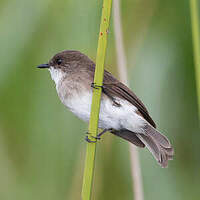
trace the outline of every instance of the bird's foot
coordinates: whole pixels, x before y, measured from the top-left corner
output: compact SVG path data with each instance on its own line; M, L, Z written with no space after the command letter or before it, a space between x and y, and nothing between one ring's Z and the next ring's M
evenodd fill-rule
M95 139L95 141L91 140L88 136L90 133L86 132L87 136L86 135L85 140L90 143L96 143L98 139L99 141L101 139L99 135L99 133L96 137L91 135L89 136L94 139Z
M97 83L92 82L91 85L92 88L97 89L103 88L104 87L96 84Z
M99 140L100 140L102 135L106 132L108 131L112 131L114 129L104 129L103 131L99 133L96 137L91 135L89 136L95 139L97 140L95 141L94 141L90 139L89 139L88 135L91 133L87 132L86 131L87 136L86 136L85 140L90 143L93 142L91 143L96 143L98 139Z

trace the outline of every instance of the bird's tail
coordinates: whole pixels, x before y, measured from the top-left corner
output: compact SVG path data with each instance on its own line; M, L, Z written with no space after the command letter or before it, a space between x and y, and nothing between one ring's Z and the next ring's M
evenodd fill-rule
M139 147L144 148L145 146L145 145L136 134L136 133L130 131L125 129L126 130L114 131L116 130L110 132L113 133L113 134L122 138L126 140Z
M148 149L153 155L154 157L162 167L167 167L168 163L168 160L172 160L173 159L174 151L169 141L165 136L160 133L154 128L150 125L149 124L145 126L145 134L137 134L137 137L145 144Z
M147 124L144 129L145 132L140 134L139 133L135 133L128 130L112 131L110 132L126 140L139 147L145 148L144 147L146 146L151 153L152 153L154 157L162 167L167 167L168 163L168 160L172 160L174 153L174 151L169 141L165 136L160 133L154 128L151 125Z

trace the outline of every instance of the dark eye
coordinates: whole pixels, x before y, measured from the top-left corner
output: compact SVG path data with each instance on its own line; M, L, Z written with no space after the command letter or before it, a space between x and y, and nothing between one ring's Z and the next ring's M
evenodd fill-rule
M60 58L56 60L56 62L59 66L62 62L62 58L61 60Z

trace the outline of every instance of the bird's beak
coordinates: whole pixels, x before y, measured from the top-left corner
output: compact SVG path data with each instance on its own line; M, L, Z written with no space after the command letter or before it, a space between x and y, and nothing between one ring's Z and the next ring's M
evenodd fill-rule
M49 68L50 67L49 64L42 64L38 66L37 67L37 68L41 68L41 69L45 68Z

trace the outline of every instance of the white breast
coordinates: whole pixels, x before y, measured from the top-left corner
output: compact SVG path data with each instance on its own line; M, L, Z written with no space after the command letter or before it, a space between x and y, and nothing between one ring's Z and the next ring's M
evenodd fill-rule
M74 93L73 98L61 99L61 100L66 107L68 107L71 112L72 112L81 119L87 122L89 122L90 115L91 103L91 99L92 97L90 93L86 94L86 93L84 94L75 94Z

